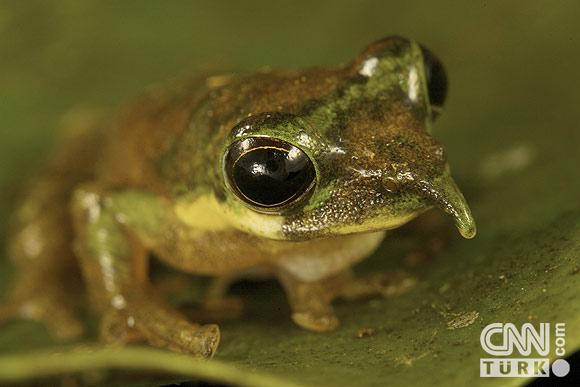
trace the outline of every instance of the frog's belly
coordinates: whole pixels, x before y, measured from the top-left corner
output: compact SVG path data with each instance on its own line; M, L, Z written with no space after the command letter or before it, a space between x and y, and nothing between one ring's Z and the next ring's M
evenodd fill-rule
M313 281L339 272L372 254L385 236L385 231L379 232L349 235L330 238L296 242L286 241L279 241L249 236L239 232L217 233L190 233L185 230L173 229L164 234L168 237L152 249L161 260L179 270L193 274L212 275L231 275L244 277L245 273L282 270L304 281Z
M381 231L379 232L359 234L306 242L301 246L297 246L292 250L280 252L276 260L276 266L297 278L307 282L316 281L330 275L336 274L369 256L376 250L384 238L385 232Z

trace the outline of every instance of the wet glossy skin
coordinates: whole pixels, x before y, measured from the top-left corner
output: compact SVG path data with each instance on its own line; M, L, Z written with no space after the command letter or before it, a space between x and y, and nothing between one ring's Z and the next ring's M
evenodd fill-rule
M385 230L400 226L434 205L452 216L461 234L469 239L475 235L475 225L464 199L450 176L443 148L430 134L436 106L430 104L424 54L416 42L394 37L373 43L347 66L328 69L263 72L251 75L218 76L157 89L134 102L111 126L86 118L77 123L75 133L56 152L45 173L34 182L15 220L10 253L21 269L12 303L0 311L0 319L18 316L46 321L55 333L66 337L78 335L82 329L65 294L71 269L78 262L94 306L101 316L101 339L110 342L126 342L145 338L152 345L210 357L219 343L219 331L216 325L196 325L168 306L148 283L148 253L182 271L219 277L208 293L207 307L214 310L234 305L225 295L228 283L256 271L278 277L287 292L294 322L307 329L325 332L339 325L330 305L336 297L355 298L375 293L392 294L393 281L399 281L401 290L412 284L409 280L378 275L363 279L354 277L349 268L372 253L383 239ZM285 200L267 197L277 189L255 189L257 201L247 200L235 179L234 164L246 148L234 158L228 156L234 146L242 142L262 145L262 160L274 148L280 153L295 147L292 155L311 167L308 184L289 184L303 189ZM248 167L266 168L249 158ZM283 152L268 159L274 169L282 165L272 161ZM261 207L259 201L268 200L268 207Z

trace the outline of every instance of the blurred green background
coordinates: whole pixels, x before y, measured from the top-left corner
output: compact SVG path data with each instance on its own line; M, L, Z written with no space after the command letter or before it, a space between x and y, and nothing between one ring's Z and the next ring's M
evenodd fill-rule
M414 293L394 300L375 303L338 306L344 329L323 337L295 329L275 306L279 326L269 329L267 315L248 321L226 324L223 345L219 357L243 367L289 376L295 380L333 385L349 383L356 379L368 385L418 383L429 375L436 384L484 383L478 376L480 328L493 321L566 321L577 328L580 324L580 307L574 297L580 290L578 275L580 216L580 34L578 1L243 1L0 1L0 232L5 233L6 218L20 184L42 161L64 112L78 106L116 107L149 84L203 69L252 71L264 66L293 68L332 65L347 62L369 42L393 33L417 39L439 55L446 66L450 80L450 94L445 110L435 127L435 136L445 144L456 179L470 202L480 230L476 241L454 239L436 263L415 270L422 281ZM368 267L392 265L383 256L401 257L412 248L412 236L386 242ZM473 326L454 330L445 325L446 316L476 310L479 316ZM15 341L9 336L24 332L36 343L48 340L34 338L38 328L28 326L0 335L0 348L10 348ZM366 324L382 333L361 344L352 344L353 329ZM580 345L580 332L569 330L569 350ZM497 380L485 383L519 384L522 380ZM279 296L273 303L285 302Z

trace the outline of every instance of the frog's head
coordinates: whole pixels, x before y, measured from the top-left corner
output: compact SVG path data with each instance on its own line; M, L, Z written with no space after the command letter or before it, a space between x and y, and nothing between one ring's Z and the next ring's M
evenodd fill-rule
M219 203L236 226L247 232L274 239L295 240L389 229L400 226L434 205L452 216L461 235L471 239L477 230L466 201L451 177L443 148L430 134L430 127L442 107L446 91L446 80L443 68L435 56L415 42L393 36L372 44L349 65L336 70L332 77L341 79L332 90L325 95L281 111L259 112L242 120L231 131L222 152L221 176L225 193ZM306 91L303 98L308 99Z

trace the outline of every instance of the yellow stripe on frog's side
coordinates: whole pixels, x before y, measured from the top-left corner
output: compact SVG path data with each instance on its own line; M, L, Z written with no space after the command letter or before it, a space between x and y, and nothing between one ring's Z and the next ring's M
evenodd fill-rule
M271 214L262 214L243 207L235 209L236 211L229 210L226 206L220 206L214 196L210 194L205 194L194 198L184 198L177 200L175 207L175 213L179 220L185 224L199 231L223 231L234 228L248 232L255 235L278 239L282 238L282 227L283 217Z
M178 199L175 205L175 213L179 220L189 226L202 231L222 231L231 228L231 224L227 218L222 213L213 195L203 195L194 199L186 198Z
M231 212L229 215L231 223L237 228L252 234L270 239L281 240L285 239L282 231L282 227L284 219L282 216L273 214L263 214L252 210L248 208L243 208L235 212Z

